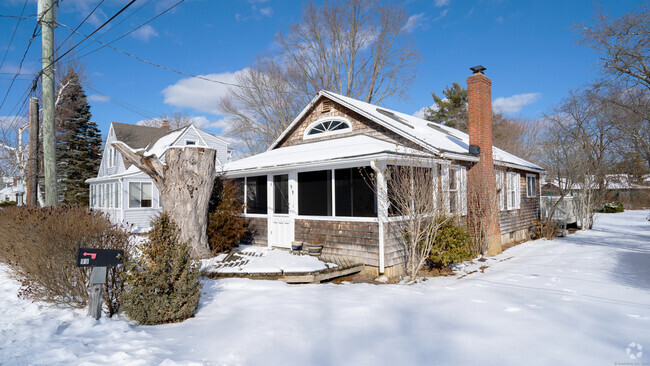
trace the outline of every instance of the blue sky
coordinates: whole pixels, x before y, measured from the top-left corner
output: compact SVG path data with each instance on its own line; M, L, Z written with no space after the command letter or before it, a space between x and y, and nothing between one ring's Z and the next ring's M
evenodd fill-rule
M418 76L406 100L386 100L384 106L407 113L413 113L432 104L431 92L441 93L443 88L455 81L464 84L471 66L481 64L487 67L486 73L492 80L493 103L509 115L537 118L567 95L568 90L577 88L599 76L598 55L590 49L576 44L576 36L570 27L582 21L591 21L595 8L591 0L551 1L495 0L469 1L449 0L413 1L404 2L409 13L416 45L423 58L418 67ZM189 73L232 82L234 74L250 65L256 56L274 51L273 35L298 19L301 11L301 1L235 0L229 1L187 0L136 32L114 43L115 47L152 62ZM108 48L83 56L90 85L86 88L93 116L105 136L111 121L134 123L159 114L183 110L196 117L195 121L209 131L218 133L227 125L215 102L227 91L224 86L187 77L152 66ZM138 0L106 29L95 34L103 41L111 41L143 23L175 4L179 0ZM0 99L5 94L35 26L34 18L21 21L0 72ZM0 112L0 117L16 114L12 109L20 99L40 65L41 39L37 36L28 52L20 74ZM75 28L101 0L61 0L59 23ZM124 0L105 0L98 9L78 30L88 35L129 1ZM0 17L0 56L5 54L17 19ZM638 6L639 1L618 0L601 2L605 11L613 15L625 13ZM0 6L0 15L19 15L25 0L3 0ZM88 39L76 49L78 57L99 46ZM61 26L55 30L58 41L64 39L71 31ZM28 0L25 15L36 14L36 1ZM75 43L82 39L74 36ZM121 23L117 23L136 11Z

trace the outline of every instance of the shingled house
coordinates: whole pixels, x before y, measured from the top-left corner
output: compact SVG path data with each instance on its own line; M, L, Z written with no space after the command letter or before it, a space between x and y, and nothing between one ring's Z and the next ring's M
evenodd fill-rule
M480 67L468 79L469 135L455 129L327 91L320 91L269 148L266 152L227 164L224 168L229 177L234 178L244 187L245 214L253 231L253 244L288 248L293 240L309 241L315 235L323 234L327 239L322 250L324 255L346 257L362 262L371 273L402 274L405 259L399 232L393 222L400 219L388 216L388 205L377 202L386 194L376 194L377 185L373 188L366 184L363 172L375 172L376 182L386 178L382 174L388 164L407 164L410 158L426 159L435 167L434 172L446 210L463 218L467 215L467 198L476 182L487 183L498 201L499 208L490 239L490 253L500 252L502 243L525 238L533 221L539 217L539 174L544 171L541 167L492 146L491 103L490 81L483 73Z
M165 150L171 146L200 146L214 148L217 152L217 159L216 166L220 167L231 159L231 150L228 146L228 142L221 138L201 130L192 125L187 126L172 131L165 125L161 128L142 126L113 122L110 127L97 177L86 181L90 186L90 204L91 208L106 212L113 222L123 222L133 225L135 229L145 229L149 227L150 219L159 213L162 207L158 190L151 178L136 167L124 161L120 152L110 145L115 141L122 141L133 149L144 149L147 156L153 154L164 160Z

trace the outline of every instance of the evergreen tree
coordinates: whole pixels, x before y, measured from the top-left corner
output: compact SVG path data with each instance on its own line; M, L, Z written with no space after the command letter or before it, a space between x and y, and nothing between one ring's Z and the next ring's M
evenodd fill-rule
M467 103L468 97L467 90L458 83L454 82L451 87L447 86L443 92L444 98L440 98L436 94L432 92L432 96L436 104L435 107L425 109L425 119L437 123L443 124L466 132L468 128L467 125Z
M167 213L163 212L160 216L154 219L148 239L137 248L141 254L125 264L127 272L126 282L127 288L126 292L123 296L123 309L130 318L141 324L158 324L182 321L192 316L198 305L202 285L199 280L199 264L191 262L188 245L179 241L179 230Z
M89 202L89 190L85 180L96 176L101 159L101 137L99 129L95 122L91 121L90 107L87 101L86 95L80 83L78 74L70 67L61 83L59 101L56 110L56 122L57 134L56 138L57 162L57 173L59 196L62 203L68 205L82 205L87 206Z

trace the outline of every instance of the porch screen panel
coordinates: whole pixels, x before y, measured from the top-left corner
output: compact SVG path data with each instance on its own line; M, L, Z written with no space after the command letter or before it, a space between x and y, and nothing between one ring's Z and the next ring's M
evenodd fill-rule
M336 213L337 216L371 217L377 217L377 212L376 197L374 187L373 170L369 167L363 167L359 168L341 169L335 171Z
M332 216L332 198L331 170L318 171L298 173L298 211L299 215L328 216Z
M276 175L273 177L274 187L274 213L279 214L288 214L289 210L288 193L288 175L284 174L285 175Z
M260 214L267 214L267 208L268 204L267 199L267 176L258 176L256 177L247 177L247 213Z

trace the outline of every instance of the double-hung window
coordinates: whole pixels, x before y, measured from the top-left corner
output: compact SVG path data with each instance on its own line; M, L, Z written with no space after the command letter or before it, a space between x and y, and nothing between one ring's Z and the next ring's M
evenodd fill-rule
M532 174L527 174L526 177L527 196L528 198L535 197L537 196L537 192L536 175Z
M520 209L520 177L519 173L513 172L507 172L507 210Z
M152 207L152 183L142 182L129 182L129 208L145 208Z

